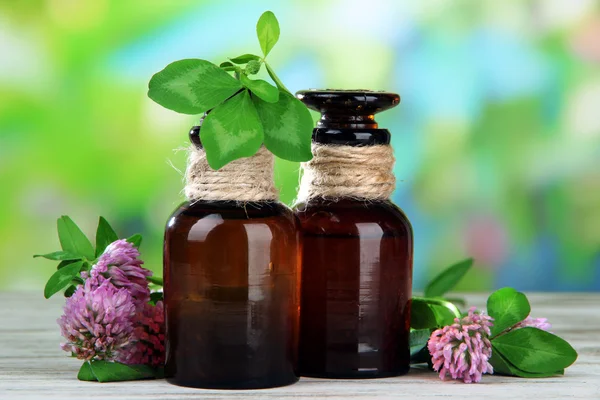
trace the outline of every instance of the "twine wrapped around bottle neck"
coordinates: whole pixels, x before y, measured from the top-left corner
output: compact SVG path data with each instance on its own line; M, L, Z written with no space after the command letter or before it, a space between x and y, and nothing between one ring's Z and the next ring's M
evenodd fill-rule
M309 201L316 198L326 198L334 201L344 198L363 200L384 200L389 198L395 187L395 177L393 173L393 167L395 160L392 147L388 145L356 146L338 145L329 145L313 143L312 147L313 157L311 161L302 164L303 173L298 194L297 203Z
M253 156L232 161L218 170L213 170L208 164L205 151L192 145L189 150L186 178L185 195L189 201L197 201L202 200L215 201L226 200L244 202L273 201L279 197L273 181L273 173L274 157L264 146Z

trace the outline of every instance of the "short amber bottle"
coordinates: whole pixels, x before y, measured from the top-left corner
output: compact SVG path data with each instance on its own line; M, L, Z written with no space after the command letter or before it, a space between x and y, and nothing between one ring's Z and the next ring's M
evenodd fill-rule
M302 376L336 378L375 378L401 375L409 370L409 341L413 246L412 226L402 211L389 200L366 201L348 196L348 198L314 198L296 205L295 209L301 223L302 237L302 282L300 348L300 371ZM390 132L378 128L373 114L399 104L399 96L391 93L356 91L303 91L296 95L311 108L322 113L322 117L313 133L313 142L335 146L365 146L390 144Z
M164 247L164 278L166 325L166 376L169 381L179 385L204 388L234 389L268 388L290 384L298 380L297 358L299 311L299 240L296 221L291 210L277 201L265 201L242 204L233 201L203 201L187 202L180 206L171 217L166 228ZM191 132L193 142L197 142L197 128Z

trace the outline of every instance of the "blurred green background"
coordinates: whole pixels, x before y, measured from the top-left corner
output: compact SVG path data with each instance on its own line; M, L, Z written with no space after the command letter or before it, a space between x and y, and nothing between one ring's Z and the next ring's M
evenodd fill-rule
M184 152L174 150L187 145L187 132L197 119L163 109L145 97L150 75L180 58L203 58L216 62L247 52L260 52L254 31L257 18L269 8L281 21L281 40L269 57L271 63L291 91L309 88L364 88L399 92L403 98L399 107L379 116L380 126L390 128L397 157L395 172L399 182L393 199L412 220L415 232L415 288L422 288L427 279L451 262L473 255L477 266L459 290L485 290L508 285L524 290L600 290L600 3L596 1L535 0L499 1L298 0L294 1L0 0L0 289L39 289L54 270L54 263L30 258L32 254L58 250L54 220L66 213L92 236L98 215L106 216L123 236L138 232L144 234L143 254L147 267L160 272L163 224L182 199ZM293 200L298 182L298 164L277 161L276 179L285 203Z

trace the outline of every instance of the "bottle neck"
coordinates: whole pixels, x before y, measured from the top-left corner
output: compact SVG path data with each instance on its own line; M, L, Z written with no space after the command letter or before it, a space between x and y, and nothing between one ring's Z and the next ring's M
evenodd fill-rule
M387 129L357 128L344 128L318 127L313 130L312 140L314 144L331 145L356 146L356 147L363 146L385 145L389 145L391 136Z
M336 201L342 199L369 200L385 200L389 198L395 187L395 178L393 172L394 158L393 149L388 145L370 145L366 146L342 145L333 145L312 143L313 159L303 164L303 173L296 203L307 203L314 199L324 199Z
M185 195L189 201L223 201L248 202L275 201L278 197L278 193L275 187L273 174L274 156L264 146L253 156L232 161L219 169L214 171L208 164L205 150L192 145L190 148L186 173Z
M318 122L316 127L321 128L344 129L377 129L378 125L373 114L361 115L350 115L343 113L324 113Z

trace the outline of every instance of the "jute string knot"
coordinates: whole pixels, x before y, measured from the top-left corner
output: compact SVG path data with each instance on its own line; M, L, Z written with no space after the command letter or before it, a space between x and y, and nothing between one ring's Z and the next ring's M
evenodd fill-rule
M297 202L307 202L315 198L324 198L335 200L342 198L347 198L367 200L387 200L395 189L395 177L392 170L395 161L393 150L390 145L356 146L334 145L317 144L313 143L312 147L313 157L311 161L302 164L304 173L301 180Z
M192 145L189 150L186 178L185 194L188 200L192 201L205 200L215 201L222 200L232 200L242 202L252 202L278 199L278 194L273 182L273 173L274 157L264 146L253 156L232 161L218 170L213 170L208 164L205 151Z

